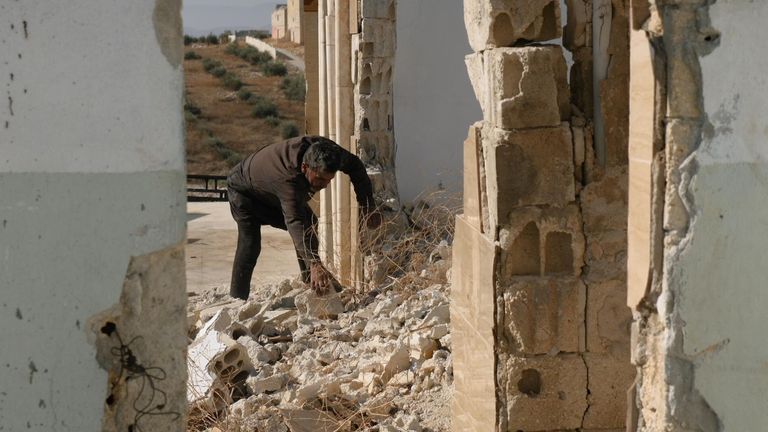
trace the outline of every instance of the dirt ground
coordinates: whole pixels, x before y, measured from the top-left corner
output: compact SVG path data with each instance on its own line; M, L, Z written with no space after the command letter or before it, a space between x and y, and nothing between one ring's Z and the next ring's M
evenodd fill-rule
M262 74L259 66L254 66L236 56L224 53L226 45L193 44L185 47L185 52L193 51L203 58L184 61L184 68L186 103L197 107L202 111L195 119L187 116L186 133L187 161L187 173L195 174L225 175L232 164L232 160L227 161L207 142L210 135L221 140L225 147L243 156L282 139L280 126L271 126L263 119L251 117L251 105L237 98L237 92L229 90L223 86L221 80L203 70L202 62L206 57L220 61L227 70L235 73L244 84L243 88L275 102L278 108L280 121L293 121L302 131L304 126L304 102L288 100L279 87L284 77L276 76L269 77ZM297 73L296 69L289 65L289 74Z

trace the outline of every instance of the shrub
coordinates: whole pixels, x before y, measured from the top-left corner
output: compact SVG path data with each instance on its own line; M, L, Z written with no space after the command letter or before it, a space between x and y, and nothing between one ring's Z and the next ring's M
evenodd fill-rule
M232 55L239 56L239 48L238 44L234 43L228 43L225 49L225 53Z
M295 137L299 135L299 129L295 123L290 121L288 122L284 122L281 127L281 136L285 139L291 138Z
M271 116L277 117L279 115L278 112L277 107L272 101L262 98L254 103L252 111L252 117L263 118Z
M219 138L214 136L211 136L206 139L205 143L213 149L224 160L231 166L235 165L242 159L240 154L227 147Z
M282 82L280 87L283 91L286 97L290 100L303 101L305 100L306 88L305 79L303 74L294 75L285 77Z
M222 78L223 85L227 88L233 90L239 90L243 85L242 81L234 74L228 71Z
M213 44L215 45L219 44L219 40L217 36L211 33L206 37L205 38L205 42L209 44Z
M269 116L265 118L265 121L269 126L274 127L278 126L280 123L280 119L277 117L273 116Z
M194 51L189 51L185 53L184 58L186 60L194 60L201 59L201 56Z
M254 105L261 102L265 100L264 96L254 94L250 94L252 95L245 101L250 104Z
M266 52L260 51L254 48L254 50L250 51L247 55L246 60L253 65L265 64L271 61L272 57Z
M227 69L222 66L218 66L209 71L213 76L221 78L222 77L227 73Z
M237 95L240 100L247 101L254 95L249 91L245 89L240 89L237 94Z
M190 113L195 116L199 116L201 113L201 109L193 104L188 102L186 102L184 106L184 110Z
M198 38L190 36L185 34L184 37L184 45L189 45L193 43L197 43L198 42Z
M281 62L275 61L269 61L262 64L262 72L267 76L284 76L287 72L287 68L285 64Z
M207 58L202 61L202 64L205 71L209 72L213 69L221 66L221 62L218 61L213 59Z

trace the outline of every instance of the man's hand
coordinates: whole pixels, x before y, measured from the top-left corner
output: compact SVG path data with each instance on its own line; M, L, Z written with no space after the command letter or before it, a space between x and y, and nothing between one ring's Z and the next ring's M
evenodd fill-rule
M310 265L310 285L317 295L324 295L330 291L332 277L328 271L322 264L320 261L313 261Z

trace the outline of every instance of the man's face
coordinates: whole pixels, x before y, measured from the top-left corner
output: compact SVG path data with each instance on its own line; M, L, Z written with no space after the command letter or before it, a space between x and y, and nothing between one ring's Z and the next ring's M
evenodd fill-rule
M335 172L329 172L318 170L313 169L306 165L307 164L302 163L302 171L306 177L310 185L310 188L314 194L327 187L330 182L335 176Z

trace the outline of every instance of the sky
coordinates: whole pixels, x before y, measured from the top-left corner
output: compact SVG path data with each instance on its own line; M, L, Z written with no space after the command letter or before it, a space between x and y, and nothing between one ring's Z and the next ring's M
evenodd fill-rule
M270 30L271 13L274 9L275 5L279 3L286 3L286 1L270 0L184 0L182 12L184 23L184 33L196 36L211 33L220 33L229 29L257 29Z

